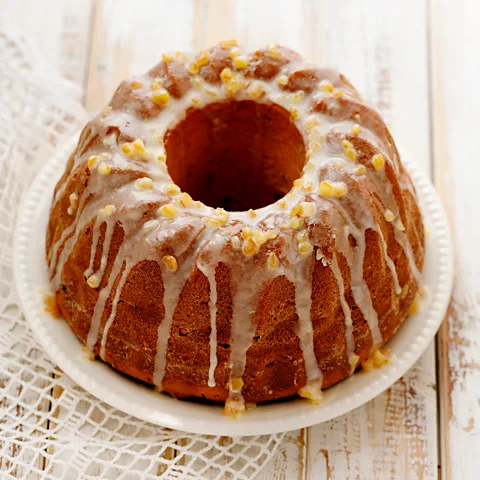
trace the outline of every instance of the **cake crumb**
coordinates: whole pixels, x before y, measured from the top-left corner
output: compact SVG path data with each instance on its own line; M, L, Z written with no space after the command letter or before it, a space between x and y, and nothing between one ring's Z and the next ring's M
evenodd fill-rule
M428 286L420 286L410 307L409 312L410 315L415 313L422 312L426 303L428 302L429 294Z
M44 294L44 310L55 318L60 318L60 312L57 304L56 299L54 294L46 293L48 294Z

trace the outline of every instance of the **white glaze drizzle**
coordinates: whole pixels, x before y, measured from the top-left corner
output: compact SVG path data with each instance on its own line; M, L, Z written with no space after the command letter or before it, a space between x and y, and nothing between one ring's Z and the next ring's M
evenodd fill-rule
M133 265L130 261L127 261L124 268L119 281L116 289L114 298L112 302L112 307L110 315L106 323L102 334L100 352L100 357L105 360L106 349L106 345L109 331L116 316L117 307L121 294L123 288Z
M209 308L211 329L209 339L210 361L208 379L208 386L213 387L216 385L215 374L215 370L218 362L217 357L217 329L216 325L217 305L217 298L216 269L219 263L219 255L227 240L227 236L222 236L217 233L212 239L208 245L209 249L209 253L213 260L203 262L200 254L197 260L197 268L204 274L208 281L209 285Z
M163 321L159 324L158 329L154 373L154 384L160 388L163 380L166 366L168 341L170 337L171 328L173 320L174 312L183 289L191 275L199 253L209 240L209 236L207 235L208 229L206 228L199 234L194 230L195 236L187 245L179 246L184 249L175 251L177 257L181 256L193 243L194 251L185 257L175 272L169 271L165 264L161 264L164 289L164 296L163 301L165 314Z
M353 325L350 308L345 298L345 290L343 278L339 268L336 255L333 255L330 265L330 267L337 283L339 290L339 298L344 316L345 326L345 333L347 356L348 361L351 366L351 373L353 373L355 366L355 341L353 333Z
M349 267L351 278L351 289L355 302L369 326L371 333L374 347L382 344L383 340L379 327L378 317L377 313L373 307L370 291L363 277L364 261L366 244L365 239L365 232L372 224L372 218L366 209L362 213L364 226L361 230L356 227L344 208L335 200L337 207L342 214L345 224L341 227L335 229L339 232L334 235L336 248L344 257L347 261ZM349 241L350 234L354 237L356 245L352 247ZM339 219L332 219L332 225L338 225ZM359 209L362 210L362 205L358 205Z
M106 229L102 249L102 253L100 261L100 267L95 273L98 279L99 283L102 279L107 265L108 256L115 226L115 222L107 218L104 223L106 224ZM100 230L102 222L101 216L97 216L93 229L93 235L91 247L90 260L88 269L84 271L84 276L87 280L93 273L95 257L100 237Z
M395 237L396 241L400 244L403 249L405 253L410 266L410 270L416 281L421 285L421 273L418 269L416 263L414 254L410 243L406 235L401 231L395 229Z
M100 226L102 223L102 219L100 215L98 215L95 220L93 231L92 241L91 248L89 265L87 269L84 273L84 278L89 278L93 273L94 263L97 249L100 237Z
M365 232L360 232L355 229L351 231L356 241L356 245L353 249L349 246L345 249L340 250L347 260L351 274L351 289L355 302L369 326L371 332L374 349L384 342L380 331L377 313L373 307L370 291L363 277L363 270L366 244L365 239ZM348 243L348 235L346 237Z
M52 250L51 261L49 267L49 271L50 275L53 275L52 282L54 288L57 289L60 283L60 278L64 264L67 260L72 248L76 243L78 236L82 229L77 227L81 217L85 216L80 214L80 211L83 215L83 206L88 195L83 194L80 199L76 215L71 224L63 230L61 235L57 242L53 245ZM59 257L58 253L61 246L64 247ZM72 235L74 235L74 240L71 240Z
M211 325L211 329L209 341L210 355L210 362L208 380L208 386L213 387L216 385L215 376L215 371L217 364L217 356L216 352L217 346L217 331L216 324L217 304L216 306L217 298L217 289L215 276L217 263L212 266L205 266L198 262L197 261L197 266L202 273L206 276L209 284L209 305Z
M230 370L229 399L238 399L244 401L240 390L235 390L233 386L236 379L242 379L245 370L247 352L252 344L255 335L256 327L253 318L255 311L254 306L258 304L258 299L267 281L264 274L254 275L252 270L253 259L250 258L244 265L239 265L235 270L240 277L238 281L233 303L231 339Z
M87 348L93 351L98 338L101 320L105 307L106 302L110 295L114 285L115 281L120 273L123 265L124 253L128 246L124 243L120 248L109 276L107 284L100 292L95 306L88 335L86 344Z
M391 273L393 281L396 295L401 295L402 288L399 283L398 276L394 262L388 254L387 245L381 228L377 225L374 231L378 234L382 248L383 255L385 262Z
M377 182L382 188L377 189L384 207L390 209L397 220L400 219L400 209L395 197L392 193L393 187L388 178L383 172L379 175L371 171L366 173ZM409 241L405 234L394 226L394 235L397 242L403 250L407 258L409 265L410 271L417 282L421 285L421 275L416 264L414 255ZM370 227L379 235L384 253L384 257L388 267L392 274L396 293L401 294L401 287L399 283L395 265L391 258L388 256L387 247L383 234L379 225ZM407 186L402 186L399 180L400 189L409 191L413 198L417 198L414 190L413 185L407 175L402 174L404 178L408 178Z
M298 318L298 333L300 345L303 352L307 385L309 385L315 382L321 387L323 378L323 374L319 367L314 348L314 335L311 318L312 290L313 254L308 256L297 264L294 279L287 277L291 281L293 281L295 288L295 302Z
M115 226L114 222L110 220L106 222L106 230L102 248L102 253L99 270L96 273L100 280L102 279L106 269L111 242Z

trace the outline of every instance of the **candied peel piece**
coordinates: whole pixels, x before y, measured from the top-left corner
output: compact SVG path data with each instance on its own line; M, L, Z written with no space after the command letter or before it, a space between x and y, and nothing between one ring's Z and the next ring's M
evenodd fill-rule
M144 177L137 179L135 183L138 190L149 190L153 189L153 182L151 178L147 177Z
M110 175L112 170L110 165L107 164L102 162L99 166L98 169L99 174L102 175Z
M169 255L165 255L162 260L163 262L171 272L175 272L178 268L178 266L177 259L173 256Z
M100 283L100 279L98 275L94 274L93 274L87 279L87 283L91 288L95 289L99 287Z
M166 193L170 195L175 195L181 193L181 190L179 186L175 184L170 184L165 187L165 189Z
M237 378L232 378L229 383L229 387L232 392L240 392L244 384L243 379L239 377L235 377Z
M162 107L166 105L170 102L170 96L167 90L162 88L161 88L153 92L150 97L153 103L154 103L158 106Z
M272 270L276 269L279 265L279 261L277 255L276 256L275 252L270 252L268 258L268 268Z
M341 197L347 193L347 185L343 182L333 182L327 180L320 182L319 193L320 195L331 198L336 197Z
M376 171L380 171L384 169L385 163L385 162L384 158L382 154L377 154L373 156L371 162L374 167Z
M247 67L249 63L249 58L245 55L239 55L234 57L233 62L234 67L238 70L242 70L246 68Z
M307 255L311 253L313 249L312 245L308 242L304 241L298 244L298 249L300 254L303 255Z
M303 201L305 202L301 202L294 207L290 213L290 217L298 216L302 218L307 218L313 216L315 213L315 204L312 202L307 202Z
M298 392L299 396L308 400L315 405L318 405L323 396L321 388L321 383L319 382L305 384Z
M423 301L428 295L428 288L424 286L420 286L418 290L412 303L409 310L409 314L412 314L417 313L422 311L423 303L422 299ZM402 288L402 292L403 294L403 290Z
M245 256L249 256L253 255L258 252L259 248L259 246L255 238L251 237L248 237L245 241L242 248L242 251Z
M390 362L390 351L387 349L377 349L371 352L367 360L361 363L361 365L364 372L369 372L374 370L380 368Z
M177 210L173 204L166 204L159 208L159 214L167 218L173 218L177 215Z

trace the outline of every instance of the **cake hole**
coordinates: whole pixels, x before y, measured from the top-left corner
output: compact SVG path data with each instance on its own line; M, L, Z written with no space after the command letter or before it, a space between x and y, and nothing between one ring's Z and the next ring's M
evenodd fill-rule
M202 109L189 109L185 118L165 135L165 144L169 174L177 185L194 198L212 207L222 207L230 211L241 211L260 208L273 203L284 196L292 187L294 181L300 177L305 161L305 146L303 138L293 122L289 112L279 105L268 103L257 103L253 101L231 101L211 104Z

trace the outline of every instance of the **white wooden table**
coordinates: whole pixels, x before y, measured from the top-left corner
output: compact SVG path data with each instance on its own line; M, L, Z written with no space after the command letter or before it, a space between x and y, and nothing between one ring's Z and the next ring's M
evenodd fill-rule
M410 151L434 181L448 211L456 245L457 276L453 298L437 339L413 368L389 390L361 408L327 423L291 433L282 449L263 472L260 479L435 479L480 479L480 253L476 250L480 237L480 163L477 145L480 141L480 3L476 0L267 0L0 0L0 27L30 34L52 67L84 86L86 108L96 110L106 103L119 81L130 74L143 72L157 62L163 50L195 50L232 37L252 46L276 42L292 47L315 62L336 67L348 77L369 102L385 116L398 143Z

